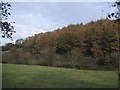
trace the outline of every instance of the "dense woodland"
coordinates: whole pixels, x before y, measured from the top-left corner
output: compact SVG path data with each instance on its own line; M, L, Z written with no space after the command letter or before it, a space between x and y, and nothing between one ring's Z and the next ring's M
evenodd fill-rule
M79 24L71 24L67 26L60 29L60 27L56 30L49 32L36 34L33 36L29 37L25 39L20 39L16 40L15 44L9 43L8 43L4 46L2 46L2 52L3 50L2 57L2 62L5 63L27 64L33 65L52 66L58 67L75 68L80 69L109 70L117 70L118 66L118 60L120 59L118 51L119 51L120 47L119 43L120 41L120 32L118 32L119 26L117 23L113 23L113 21L106 18L107 19L96 20L98 21L92 21L88 23L84 24L83 23Z

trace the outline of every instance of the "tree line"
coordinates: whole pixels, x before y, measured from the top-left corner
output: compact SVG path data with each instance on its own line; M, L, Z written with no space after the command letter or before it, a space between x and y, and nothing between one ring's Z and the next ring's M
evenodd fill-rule
M16 44L8 43L4 46L2 46L3 54L3 63L7 63L30 64L47 66L66 67L72 68L87 69L107 69L111 70L119 68L118 67L118 60L120 59L118 53L120 46L118 46L118 42L120 42L120 38L119 37L120 33L117 33L118 25L117 23L113 23L113 21L106 18L107 19L103 19L89 22L90 23L82 24L84 23L78 24L71 24L67 26L60 29L60 27L56 30L49 32L36 34L23 40L24 39L19 39L14 43Z

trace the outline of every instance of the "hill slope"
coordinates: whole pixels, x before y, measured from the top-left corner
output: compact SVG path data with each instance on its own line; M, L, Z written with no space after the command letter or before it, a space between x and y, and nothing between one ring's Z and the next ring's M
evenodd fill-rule
M118 48L118 37L120 33L116 33L117 27L119 25L110 20L106 18L107 19L96 20L98 21L92 21L86 24L71 24L60 29L59 28L53 31L49 32L41 33L33 35L35 36L28 37L24 40L19 39L13 44L9 43L2 47L2 51L8 51L2 54L2 60L4 63L27 64L47 66L66 67L71 68L88 69L86 70L94 69L99 70L103 69L114 70L118 70L118 62L120 59L119 54L118 56L118 51L120 48Z

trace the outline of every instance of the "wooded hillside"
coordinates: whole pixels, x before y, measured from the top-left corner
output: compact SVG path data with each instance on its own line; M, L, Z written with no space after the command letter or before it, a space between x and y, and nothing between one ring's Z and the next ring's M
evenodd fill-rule
M9 43L4 46L3 47L3 62L6 63L17 63L30 64L50 66L66 67L84 69L117 69L118 65L118 60L120 59L118 53L119 47L120 47L118 42L120 42L120 33L118 33L119 25L110 20L106 18L107 19L96 20L98 21L92 21L86 24L71 24L65 27L49 32L36 34L33 36L29 37L24 40L22 39L18 39L15 44L11 44Z

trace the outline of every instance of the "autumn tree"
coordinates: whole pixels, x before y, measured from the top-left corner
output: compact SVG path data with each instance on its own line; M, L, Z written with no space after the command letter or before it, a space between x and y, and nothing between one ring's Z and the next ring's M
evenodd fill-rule
M9 52L9 53L11 56L10 60L14 61L14 63L19 63L19 54L16 48L14 47L10 49Z

